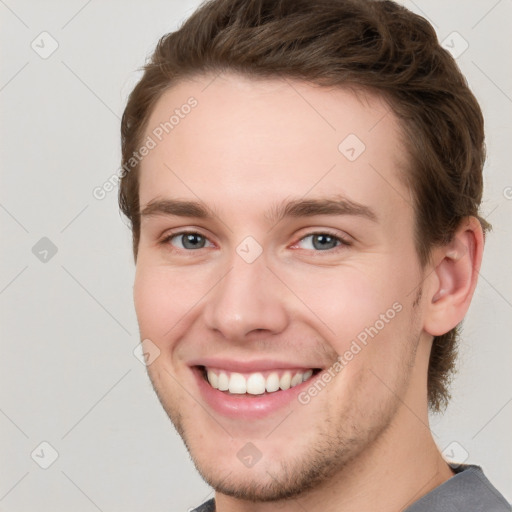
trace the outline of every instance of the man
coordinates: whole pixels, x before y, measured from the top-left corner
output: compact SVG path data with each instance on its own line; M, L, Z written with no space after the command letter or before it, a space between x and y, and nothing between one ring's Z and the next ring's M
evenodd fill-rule
M511 508L477 466L448 465L437 448L428 425L428 410L441 411L449 397L447 383L456 355L457 327L467 312L477 281L488 223L479 215L484 155L483 115L452 57L440 47L429 23L393 2L381 1L214 0L201 6L179 30L162 38L128 102L122 121L123 167L119 204L131 222L136 270L134 297L142 342L158 349L159 356L148 365L148 373L162 405L182 437L200 474L217 492L199 511L442 511L452 510L505 511Z

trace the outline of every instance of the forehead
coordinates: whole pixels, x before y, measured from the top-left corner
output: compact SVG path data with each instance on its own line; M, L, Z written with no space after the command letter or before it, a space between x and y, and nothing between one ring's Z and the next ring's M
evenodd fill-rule
M265 203L275 203L287 196L307 196L312 198L334 193L344 195L355 201L376 203L389 216L399 202L403 208L410 207L410 194L400 178L407 160L400 136L400 125L385 101L375 93L345 88L327 88L288 79L257 80L234 74L200 76L176 84L159 99L148 121L144 141L151 139L153 148L141 162L140 187L140 207L157 197L176 197L202 200L218 210L243 206L245 213L256 212L264 208Z

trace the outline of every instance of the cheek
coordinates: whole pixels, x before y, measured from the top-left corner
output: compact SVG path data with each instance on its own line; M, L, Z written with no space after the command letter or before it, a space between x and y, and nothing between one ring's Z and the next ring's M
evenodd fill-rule
M136 270L133 293L134 293L134 303L140 330L142 336L157 339L163 336L165 332L175 323L181 312L183 302L176 299L177 293L175 282L169 275L153 267L146 267L138 264Z
M208 280L199 272L187 272L183 269L147 264L140 259L136 269L133 292L135 308L142 336L161 341L178 336L195 317L194 313L195 309L208 290Z
M344 343L348 342L368 326L373 324L378 320L380 315L387 311L397 299L397 294L383 278L378 279L362 268L341 267L336 269L332 268L310 270L307 277L299 273L294 274L290 273L288 279L291 288L304 305L301 309L315 320L328 340L335 340L343 348Z
M408 350L405 341L410 337L409 312L407 306L413 298L406 296L410 291L407 275L403 272L399 280L390 260L377 262L374 260L370 266L341 266L337 269L329 268L310 270L310 275L306 280L303 275L288 273L290 287L303 302L301 306L302 318L307 316L309 325L314 324L315 328L342 359L345 377L351 381L363 368L372 368L378 373L390 371L398 366Z

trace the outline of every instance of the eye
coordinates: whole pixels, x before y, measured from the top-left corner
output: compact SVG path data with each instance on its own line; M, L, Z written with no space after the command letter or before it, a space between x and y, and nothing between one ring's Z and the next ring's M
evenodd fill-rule
M304 237L294 245L300 247L298 248L320 251L324 251L328 250L333 249L341 245L349 245L351 244L340 237L329 233L313 233Z
M170 244L173 246L183 250L195 250L213 246L213 244L204 236L196 232L182 232L178 233L174 233L162 240L162 244Z

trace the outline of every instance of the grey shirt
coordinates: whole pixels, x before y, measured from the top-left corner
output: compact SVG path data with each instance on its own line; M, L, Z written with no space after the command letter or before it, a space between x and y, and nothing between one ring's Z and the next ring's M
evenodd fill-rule
M473 465L465 465L451 467L457 474L424 496L407 508L404 512L512 512L512 508L505 499L487 479L479 466ZM215 512L215 503L213 498L197 508L192 512Z

